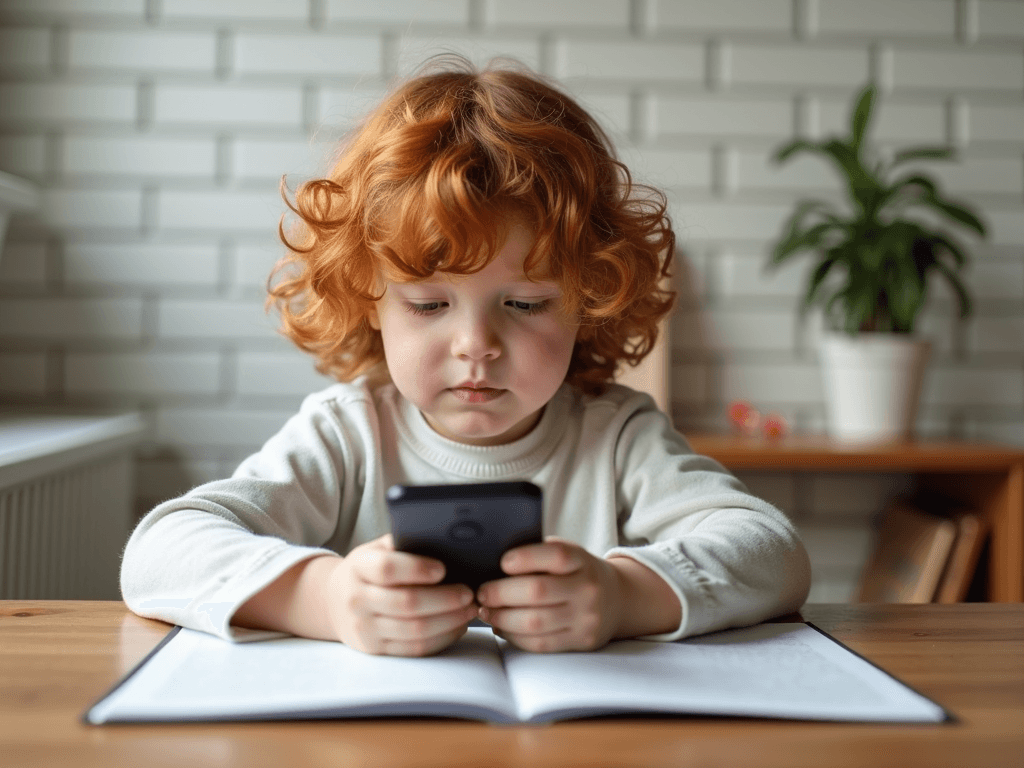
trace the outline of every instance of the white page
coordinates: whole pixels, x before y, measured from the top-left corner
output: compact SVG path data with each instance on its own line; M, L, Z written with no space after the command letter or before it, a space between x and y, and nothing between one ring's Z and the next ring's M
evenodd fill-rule
M489 628L471 628L465 637L441 654L425 658L404 658L366 655L339 643L293 638L241 644L231 643L204 633L183 629L118 689L89 711L86 718L93 723L130 720L256 719L305 715L309 717L375 715L379 714L444 715L493 720L516 718L495 638Z
M945 719L944 710L806 624L775 623L722 632L672 643L644 641L616 642L595 653L530 654L505 646L506 668L523 720L545 720L605 713L650 711L831 720L906 721L936 722Z

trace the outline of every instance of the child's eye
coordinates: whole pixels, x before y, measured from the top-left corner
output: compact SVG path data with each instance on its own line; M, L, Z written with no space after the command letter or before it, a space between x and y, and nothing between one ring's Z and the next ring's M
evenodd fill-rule
M547 299L539 302L528 302L516 300L510 300L506 302L506 305L511 307L519 312L528 315L538 314L546 311L550 307L551 301Z
M406 304L406 310L415 315L427 315L435 313L437 311L443 306L444 302L437 302L415 303L410 302Z

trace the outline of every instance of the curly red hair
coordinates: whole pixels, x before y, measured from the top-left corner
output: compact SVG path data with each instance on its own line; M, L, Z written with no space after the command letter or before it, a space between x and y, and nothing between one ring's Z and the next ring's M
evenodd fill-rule
M299 217L293 230L279 232L289 251L270 276L268 304L279 309L283 334L317 358L317 369L345 382L383 362L382 338L367 319L383 277L413 281L438 271L463 275L483 269L500 249L511 217L529 222L537 238L524 266L528 276L542 273L562 285L566 311L581 322L566 381L590 392L600 392L622 362L635 366L655 345L659 321L670 311L676 294L664 288L676 243L662 192L633 183L627 168L615 158L611 142L593 118L571 98L524 68L492 67L478 71L462 59L437 71L423 72L394 90L350 137L328 177L301 183L288 207Z

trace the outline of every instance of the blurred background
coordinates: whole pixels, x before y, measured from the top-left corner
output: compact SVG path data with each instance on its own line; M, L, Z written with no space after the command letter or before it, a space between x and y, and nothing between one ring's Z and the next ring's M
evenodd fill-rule
M818 137L845 130L852 96L871 79L882 88L872 137L884 147L948 143L961 150L957 162L929 165L950 195L974 206L990 226L986 242L967 241L975 257L967 276L977 306L970 321L958 322L951 293L937 285L920 330L934 341L918 424L919 434L1024 445L1024 3L1017 0L63 0L0 0L0 170L38 185L42 204L12 221L0 267L0 402L5 410L141 411L149 429L135 457L135 515L200 482L228 475L294 412L303 396L330 383L280 337L263 307L265 280L281 249L275 229L285 208L277 188L283 174L290 188L324 171L338 140L391 83L437 52L457 51L480 63L507 55L557 79L601 119L636 176L667 191L679 240L679 304L671 326L672 414L682 431L725 430L727 403L738 398L783 415L798 433L824 430L823 398L815 350L821 320L800 321L795 310L806 263L766 274L767 251L800 196L836 197L836 175L809 157L777 168L768 161L773 149L794 136ZM848 600L866 556L872 517L909 483L901 474L741 474L750 487L792 515L803 532L816 567L812 601Z

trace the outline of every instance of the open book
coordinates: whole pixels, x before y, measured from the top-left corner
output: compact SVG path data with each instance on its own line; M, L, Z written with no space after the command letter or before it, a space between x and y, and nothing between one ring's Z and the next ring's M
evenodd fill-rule
M802 623L770 623L673 642L617 641L596 652L541 654L519 651L496 637L489 628L470 628L466 636L443 653L425 659L368 656L338 643L290 638L237 645L197 631L177 629L125 679L84 714L85 722L170 722L411 716L439 716L507 723L540 722L609 714L675 713L846 721L940 722L948 718L943 709L814 628Z

